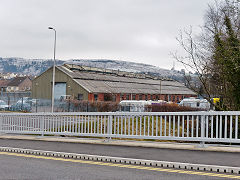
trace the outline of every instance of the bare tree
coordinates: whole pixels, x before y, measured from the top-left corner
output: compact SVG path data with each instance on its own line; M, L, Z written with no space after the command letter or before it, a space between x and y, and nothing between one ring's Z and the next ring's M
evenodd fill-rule
M226 0L221 2L217 1L213 4L208 6L204 19L205 19L205 23L201 28L201 33L197 35L193 34L192 27L188 30L180 31L177 41L184 50L186 56L179 56L176 52L173 56L179 62L183 64L186 70L192 70L196 72L203 92L199 91L199 87L194 87L191 78L187 76L186 80L191 88L195 91L211 102L211 97L221 97L222 104L219 108L228 109L240 109L240 91L238 99L238 89L240 89L237 85L238 84L235 80L240 72L234 68L240 66L240 43L239 39L240 33L240 19L239 8L240 0Z

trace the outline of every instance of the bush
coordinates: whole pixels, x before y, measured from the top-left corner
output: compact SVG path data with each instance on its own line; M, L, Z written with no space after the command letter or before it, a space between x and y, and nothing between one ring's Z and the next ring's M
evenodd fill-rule
M84 101L74 100L70 100L70 111L81 112L114 112L119 110L119 106L118 103L109 101L105 102L94 102Z
M156 104L150 105L147 107L149 111L154 112L176 112L191 111L201 111L201 109L188 107L184 106L179 106L178 104L172 103L174 104Z
M97 102L97 111L100 112L114 112L119 110L119 106L118 103L114 102Z

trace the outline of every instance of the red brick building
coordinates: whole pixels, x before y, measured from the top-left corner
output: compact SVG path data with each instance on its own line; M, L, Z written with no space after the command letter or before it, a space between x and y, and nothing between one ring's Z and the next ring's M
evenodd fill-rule
M122 100L163 100L167 101L178 102L187 97L196 97L196 93L186 87L181 83L171 80L158 79L158 78L145 75L111 70L80 66L69 64L64 64L66 65L56 67L55 99L58 99L62 95L70 95L73 99L93 101L112 101L119 102ZM33 80L33 89L32 93L34 98L51 99L52 79L52 67L45 72Z

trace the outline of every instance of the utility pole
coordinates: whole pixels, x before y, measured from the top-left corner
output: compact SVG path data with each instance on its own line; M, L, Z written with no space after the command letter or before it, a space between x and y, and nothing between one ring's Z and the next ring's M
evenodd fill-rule
M162 80L160 78L160 101L161 99L161 85L162 87L161 83L162 85Z
M53 114L54 110L54 93L55 79L55 65L56 65L55 61L56 47L56 30L54 28L50 27L47 28L54 31L54 56L53 61L54 59L53 66L53 70L52 85L52 104L51 111Z

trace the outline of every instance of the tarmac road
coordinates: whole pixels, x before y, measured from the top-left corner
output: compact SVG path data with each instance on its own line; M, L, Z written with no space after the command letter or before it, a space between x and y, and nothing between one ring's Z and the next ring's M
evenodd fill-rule
M144 179L153 180L161 179L166 180L198 180L202 179L207 180L212 180L229 179L233 175L227 176L217 173L210 173L201 172L202 175L197 175L191 174L191 172L187 173L165 172L160 171L135 168L131 165L129 168L121 167L114 167L106 165L97 165L84 163L74 162L70 162L58 160L54 160L54 158L49 159L29 157L31 155L25 155L25 157L10 155L0 154L0 179L65 179L98 180L130 180L140 180ZM182 170L178 170L179 172L183 172ZM209 176L211 175L217 176L218 177ZM205 173L206 175L202 174Z
M158 160L176 162L182 162L198 164L218 165L227 166L231 166L240 167L239 153L216 152L198 151L185 150L163 149L155 148L133 147L120 146L106 145L86 144L74 143L54 142L38 141L26 140L0 139L0 146L5 147L10 147L32 149L39 150L54 151L63 152L84 154L101 155L118 157L133 158L139 159Z

